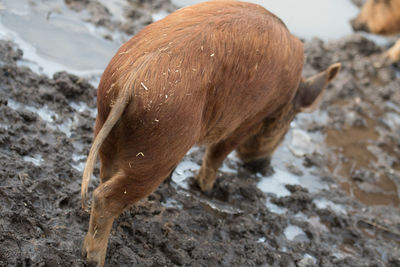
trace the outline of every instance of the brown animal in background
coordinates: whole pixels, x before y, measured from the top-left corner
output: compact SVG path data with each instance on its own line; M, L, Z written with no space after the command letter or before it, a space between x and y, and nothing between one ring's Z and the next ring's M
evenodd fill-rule
M99 84L97 101L98 109L95 130L95 138L88 157L82 180L82 203L85 208L88 185L98 153L101 161L100 177L101 183L94 192L88 233L85 238L83 249L89 263L102 266L104 262L109 235L114 219L133 204L151 193L165 179L193 145L203 145L207 147L203 162L196 180L202 191L212 190L217 170L227 155L237 147L241 158L247 162L269 157L282 139L296 113L312 105L326 86L338 73L341 64L331 65L326 71L305 80L301 78L303 63L303 46L300 40L291 35L281 20L260 6L242 2L223 1L203 3L181 9L163 19L148 26L121 47L108 65Z
M351 25L355 31L363 31L372 33L377 34L386 35L390 35L400 33L400 0L368 0L362 8L360 14L356 18L351 21ZM400 61L400 39L387 51L386 56L393 62Z

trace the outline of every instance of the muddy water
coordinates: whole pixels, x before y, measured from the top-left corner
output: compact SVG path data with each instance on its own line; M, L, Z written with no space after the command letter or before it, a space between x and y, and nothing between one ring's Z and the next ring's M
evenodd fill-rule
M361 129L354 127L349 127L341 131L333 129L328 130L326 136L326 144L334 148L336 154L343 156L342 160L333 161L330 170L338 177L343 189L353 197L368 205L392 205L399 206L399 201L397 184L383 173L378 172L379 178L372 184L361 184L357 177L357 170L364 169L376 172L374 164L377 160L377 156L368 150L368 145L373 142L377 141L378 135L375 131L373 121L369 120L368 129Z
M111 42L103 38L100 31L96 32L96 28L91 24L83 22L89 15L85 12L77 13L71 10L64 4L62 0L50 1L1 0L2 8L0 11L0 36L4 39L13 39L24 51L25 63L31 66L35 66L37 70L49 75L62 70L68 70L69 72L81 75L100 75L113 54L119 46L118 42Z
M343 189L354 198L368 205L389 205L398 206L400 201L399 198L400 192L398 186L398 181L389 174L399 171L395 169L398 156L387 144L383 144L378 141L382 139L379 129L379 120L373 119L365 115L358 118L359 122L352 125L345 124L341 129L327 128L325 135L325 141L326 145L332 148L331 159L329 165L329 169L337 178ZM377 117L389 119L388 122L392 128L400 128L400 123L397 105L394 105L394 111L385 114L379 106L370 103L368 107L378 112ZM394 157L393 168L379 168L380 158L386 153L392 154L387 156ZM381 151L373 148L380 145ZM347 105L341 101L340 105ZM348 116L355 114L350 112ZM374 177L364 177L369 175ZM380 83L375 81L374 84Z

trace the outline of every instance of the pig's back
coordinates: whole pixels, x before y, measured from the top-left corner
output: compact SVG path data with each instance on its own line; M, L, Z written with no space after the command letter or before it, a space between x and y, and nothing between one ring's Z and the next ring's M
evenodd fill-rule
M192 136L189 146L194 142L206 142L222 138L221 134L226 135L235 130L243 121L260 119L276 109L293 97L299 81L303 64L303 48L301 42L290 34L283 23L275 16L258 5L238 2L207 2L178 10L165 18L148 26L120 48L105 71L98 89L98 104L100 120L105 120L112 100L117 94L127 74L135 72L140 64L146 58L146 63L136 78L132 104L128 106L126 116L135 117L142 122L141 130L146 131L145 125L153 125L156 121L159 128L174 129L175 133L184 132ZM180 126L187 125L190 130Z

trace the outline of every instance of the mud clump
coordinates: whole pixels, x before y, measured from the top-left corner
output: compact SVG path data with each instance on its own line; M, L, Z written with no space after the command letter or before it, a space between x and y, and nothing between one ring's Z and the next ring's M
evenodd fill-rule
M342 70L338 78L327 90L321 110L327 114L327 120L301 124L305 132L322 134L325 141L323 149L300 157L306 170L310 169L327 183L327 187L318 191L307 190L301 183L306 173L297 166L290 166L290 171L299 177L300 185L287 185L288 196L279 197L274 194L265 194L258 189L259 176L250 173L239 164L231 166L236 172L220 172L214 189L207 195L192 187L185 188L172 181L163 182L155 192L121 215L113 225L106 261L106 266L381 266L399 266L400 221L399 202L392 200L398 197L398 187L400 183L399 142L400 125L397 120L400 115L399 79L394 66L376 67L383 49L360 35L352 35L338 41L325 43L317 39L305 42L305 75L313 74L338 61L342 63ZM0 40L0 187L0 266L84 266L80 250L88 225L90 215L80 208L80 181L84 163L91 144L96 113L96 90L83 78L63 72L56 73L52 78L37 74L17 63L24 55L13 43ZM372 190L368 198L391 199L384 205L366 204L363 197L363 184L369 183L381 188L381 196ZM92 22L106 27L122 27L123 22L113 21L103 5ZM150 5L154 4L152 8L169 11L164 1L127 1L148 11ZM77 10L90 10L89 6L96 1L71 1L65 2ZM202 149L191 155L198 164L201 160ZM132 20L143 16L138 13L127 11ZM99 184L96 178L90 192ZM367 156L361 160L357 153ZM272 203L276 209L271 209L268 203Z
M152 14L161 12L167 14L172 12L178 8L168 0L128 0L124 8L124 17L115 19L108 8L101 3L95 0L87 0L83 1L77 0L64 0L65 4L75 11L80 12L84 10L88 11L90 17L87 21L99 27L103 27L109 30L114 31L118 30L129 35L137 34L136 33L145 26L153 22ZM110 35L103 36L108 39L112 38Z
M69 74L65 72L58 72L53 75L53 79L55 83L56 90L66 97L69 101L74 100L80 100L84 99L86 103L96 98L95 91L91 85L89 84L87 80L77 77L79 76Z

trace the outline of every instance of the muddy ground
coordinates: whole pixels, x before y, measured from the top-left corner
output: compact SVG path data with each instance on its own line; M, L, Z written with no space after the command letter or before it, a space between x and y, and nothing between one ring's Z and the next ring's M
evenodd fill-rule
M320 150L300 156L301 166L292 166L287 168L297 176L305 175L298 167L311 168L326 186L321 190L312 192L302 185L287 185L290 195L279 197L275 194L264 194L257 185L261 177L249 172L236 163L231 166L236 172L220 172L217 182L211 194L206 196L190 186L186 189L173 181L165 182L154 193L123 214L114 223L106 259L108 266L400 266L400 211L399 207L400 161L400 80L398 67L382 65L381 55L386 48L378 46L360 35L353 35L337 41L325 43L317 39L305 42L306 64L304 70L305 75L313 74L338 61L342 63L342 72L328 89L320 112L326 115L324 120L295 121L304 132L322 136ZM49 78L17 64L23 57L23 52L12 42L1 40L0 46L0 266L85 266L79 251L88 226L89 214L80 208L80 183L83 165L92 140L92 129L95 118L95 88L83 78L61 72ZM132 8L141 7L125 24L110 19L104 6L95 1L72 1L66 1L74 10L87 9L93 16L92 22L103 27L113 27L122 31L131 20L131 34L152 20L145 11L151 6L171 11L175 8L166 1L131 1ZM190 155L189 160L200 165L202 152L201 148ZM319 205L313 200L322 198L335 205ZM289 229L303 229L291 238ZM92 184L91 191L99 183L96 179Z

